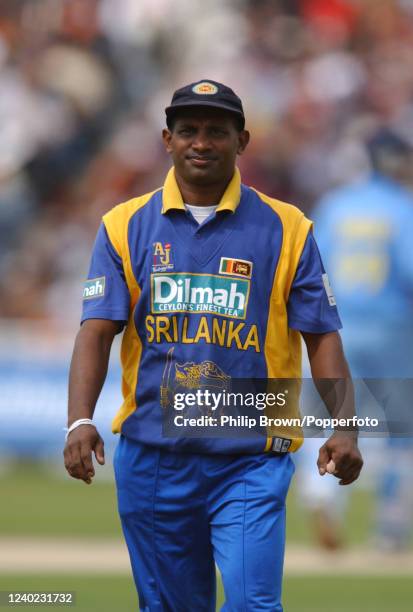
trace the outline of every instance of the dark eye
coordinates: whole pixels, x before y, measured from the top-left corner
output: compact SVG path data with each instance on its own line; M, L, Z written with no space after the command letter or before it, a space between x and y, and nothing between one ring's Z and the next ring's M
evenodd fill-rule
M226 134L226 130L223 128L215 127L211 129L211 133L214 135L219 136L225 136Z
M179 135L184 136L188 136L192 135L193 131L193 129L189 127L183 127L178 130Z

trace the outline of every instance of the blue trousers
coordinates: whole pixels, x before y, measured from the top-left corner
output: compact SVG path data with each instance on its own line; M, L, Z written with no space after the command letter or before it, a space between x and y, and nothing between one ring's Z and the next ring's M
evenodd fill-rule
M138 593L141 612L216 612L215 562L221 574L226 600L222 612L257 612L262 610L282 612L281 590L285 537L285 499L294 469L290 455L219 455L179 454L140 444L121 436L114 459L119 511Z

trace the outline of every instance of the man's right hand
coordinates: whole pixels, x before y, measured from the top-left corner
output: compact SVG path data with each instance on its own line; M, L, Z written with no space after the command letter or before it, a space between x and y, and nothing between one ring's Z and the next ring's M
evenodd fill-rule
M91 484L93 478L95 474L92 458L92 451L94 452L97 462L101 465L105 464L104 451L104 443L96 428L91 425L82 425L74 429L69 435L64 450L64 461L66 469L70 475L74 478L83 480L87 484Z

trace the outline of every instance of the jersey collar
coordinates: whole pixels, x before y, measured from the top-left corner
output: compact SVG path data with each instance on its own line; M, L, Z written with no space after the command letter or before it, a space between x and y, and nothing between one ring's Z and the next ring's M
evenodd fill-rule
M162 199L162 215L173 209L185 210L184 202L175 178L174 168L172 167L168 173L164 185ZM218 212L226 210L234 213L239 204L241 193L241 176L238 168L235 168L235 172L224 193L216 210Z

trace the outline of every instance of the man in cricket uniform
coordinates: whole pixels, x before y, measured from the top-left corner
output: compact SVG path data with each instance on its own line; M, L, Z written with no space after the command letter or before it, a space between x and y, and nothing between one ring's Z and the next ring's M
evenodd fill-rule
M223 391L236 379L298 379L301 373L301 335L306 343L314 378L350 379L338 332L341 323L311 230L311 224L299 209L268 197L243 184L235 162L249 142L241 100L229 87L208 79L177 89L166 112L167 124L162 136L173 163L162 188L114 207L104 218L96 239L84 295L83 322L75 343L70 376L68 434L64 457L70 475L90 483L94 474L92 451L100 464L104 462L103 443L92 421L95 404L104 381L113 337L122 330L123 404L113 419L113 431L121 435L114 462L120 514L142 611L215 611L215 562L221 571L228 611L282 610L281 589L285 534L285 500L293 470L290 454L302 443L299 428L278 431L270 427L264 436L167 435L163 426L174 408L173 399L176 392L213 388ZM329 471L347 485L358 477L362 464L355 433L338 431L321 447L318 465L321 475ZM324 398L331 413L337 408Z

